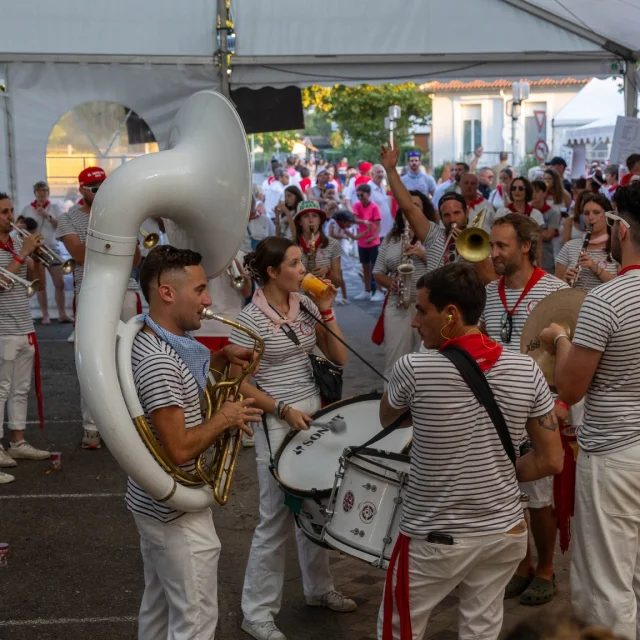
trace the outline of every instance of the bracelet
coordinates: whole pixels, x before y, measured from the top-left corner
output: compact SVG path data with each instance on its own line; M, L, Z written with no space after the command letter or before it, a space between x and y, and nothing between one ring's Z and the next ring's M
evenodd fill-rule
M333 314L329 317L323 317L323 321L326 323L330 322L335 321L335 317Z
M603 267L599 267L598 271L596 272L596 276L599 278L604 270L604 268Z
M559 335L555 337L553 342L554 348L557 348L557 343L559 339L564 338L565 338L570 341L570 339L568 335L566 334L559 334Z
M280 417L283 402L281 401L275 401L275 403L273 413L275 416Z
M14 254L13 259L17 262L22 265L24 264L24 259L20 258L19 256Z
M291 409L290 405L285 405L283 410L281 419L284 420L286 420L286 416L289 410Z
M326 317L324 316L329 316L333 314L333 309L331 308L329 309L320 311L321 316Z
M570 409L569 405L568 405L560 399L559 398L555 400L555 405L558 405L565 409L567 411L571 410Z

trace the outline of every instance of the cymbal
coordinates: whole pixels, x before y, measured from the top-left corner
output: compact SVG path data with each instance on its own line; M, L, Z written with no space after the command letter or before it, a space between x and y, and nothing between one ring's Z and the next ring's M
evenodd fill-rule
M521 338L521 352L530 356L537 362L550 386L554 386L553 374L555 363L555 356L551 356L541 348L539 336L542 331L551 324L555 323L564 327L568 336L572 340L577 322L580 309L587 294L585 290L574 288L565 288L556 291L547 296L534 307L524 325Z

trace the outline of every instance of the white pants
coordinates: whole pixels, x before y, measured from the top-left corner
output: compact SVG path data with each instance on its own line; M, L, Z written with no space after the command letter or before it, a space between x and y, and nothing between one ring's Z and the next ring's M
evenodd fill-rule
M398 308L392 298L385 308L384 317L384 323L385 335L384 339L385 361L385 377L389 379L394 365L400 357L418 350L421 343L420 337L417 331L410 326L415 314L415 309L413 305L406 309Z
M295 532L305 597L321 596L335 589L329 569L329 556L327 550L311 542L294 523L293 514L284 502L284 494L269 470L269 450L262 425L258 425L255 434L255 445L260 497L260 522L255 530L246 571L242 597L242 609L245 619L251 623L271 622L280 609L284 579L286 543L293 527ZM274 454L290 429L285 423L269 415L267 421L272 450ZM320 397L313 397L290 405L296 409L311 414L320 408Z
M35 347L29 344L28 334L23 335L10 335L0 336L0 438L4 436L3 426L5 405L7 406L8 420L8 426L10 430L24 430L26 426L28 399L31 383L35 353Z
M640 602L640 444L620 452L602 455L591 455L580 450L577 461L575 513L572 538L573 546L570 577L572 602L577 615L590 622L611 627L614 634L630 638L640 638L637 609Z
M460 640L497 640L502 625L504 589L526 553L528 532L525 528L524 532L511 534L507 533L465 538L455 538L454 545L435 544L418 539L411 539L409 546L409 601L412 630L412 640L421 640L425 633L431 612L455 587L459 585L459 625L458 636ZM394 597L393 640L400 639L400 627ZM384 604L384 594L378 620L378 639L382 638ZM396 571L392 585L396 586Z
M529 496L529 501L522 506L532 509L539 509L554 505L553 476L548 476L535 481L518 483L520 490Z
M217 571L220 552L220 543L214 527L211 509L185 514L173 522L165 524L147 516L133 514L140 536L140 544L144 567L145 588L139 614L138 640L214 640L218 617L217 590Z
M127 290L125 295L121 312L120 320L125 323L137 314L137 299L136 292ZM87 404L81 393L81 403L82 425L85 430L91 432L97 432L98 430Z

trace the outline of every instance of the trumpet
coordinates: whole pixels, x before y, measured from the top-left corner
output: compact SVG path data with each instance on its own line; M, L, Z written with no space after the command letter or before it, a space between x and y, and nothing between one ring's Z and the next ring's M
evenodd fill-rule
M155 247L159 243L160 239L159 234L152 232L146 232L141 226L139 229L139 234L143 236L143 246L147 249L151 249Z
M74 270L77 262L72 258L65 260L55 251L45 245L41 245L35 250L34 255L44 266L48 268L60 265L64 274L71 274ZM11 223L12 228L25 238L29 238L31 234L27 231L19 227L13 223Z
M40 283L37 278L30 282L19 276L4 268L0 267L0 288L6 291L12 290L16 284L20 284L26 289L28 297L31 297L37 293L40 289Z
M491 251L489 234L482 228L486 215L486 209L483 209L476 217L471 225L462 231L457 237L455 243L457 253L465 260L472 263L480 262L486 259L490 255Z
M246 282L246 278L240 271L234 259L229 266L226 271L229 278L230 282L232 288L239 291L244 287Z
M579 254L578 260L574 268L576 272L576 277L568 284L571 288L575 287L580 275L581 267L579 261L580 256L587 251L590 241L593 229L593 226L588 226L586 230L584 238L582 247Z

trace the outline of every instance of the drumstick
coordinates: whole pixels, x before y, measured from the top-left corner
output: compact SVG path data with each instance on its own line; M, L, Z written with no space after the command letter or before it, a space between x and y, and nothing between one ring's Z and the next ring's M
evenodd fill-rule
M326 428L335 434L343 433L347 429L347 425L345 420L341 416L336 416L336 417L325 423L317 421L312 421L309 426Z

